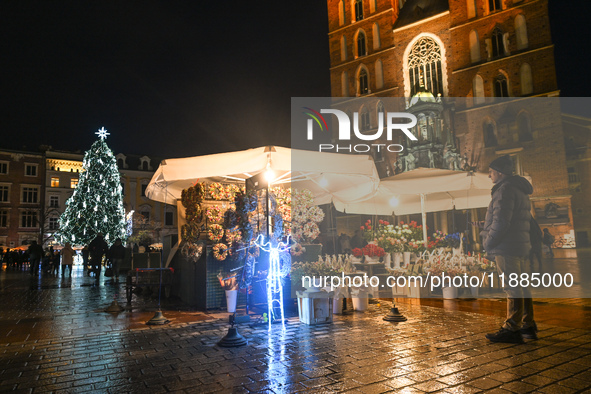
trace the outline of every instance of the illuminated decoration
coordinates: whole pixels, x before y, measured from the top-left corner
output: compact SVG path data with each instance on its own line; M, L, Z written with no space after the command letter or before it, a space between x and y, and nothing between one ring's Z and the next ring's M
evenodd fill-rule
M291 247L289 235L287 238L287 243L279 242L275 245L271 241L264 243L264 237L260 234L256 239L255 243L259 248L269 253L269 264L266 287L267 293L268 315L270 317L268 322L270 330L272 321L280 318L282 327L285 331L283 297L283 286L282 281L289 273L291 269L291 258L288 252ZM276 315L275 308L279 309L279 316Z
M127 237L130 237L133 233L133 215L135 211L133 210L131 210L131 211L127 213L126 218L127 226L126 233Z
M100 128L95 134L97 134L101 140L102 140L106 139L108 135L110 135L104 127ZM98 160L100 161L101 159L99 158Z
M86 245L95 238L98 233L102 233L107 243L112 244L117 238L126 239L129 218L126 219L121 190L121 182L116 160L111 150L105 142L106 132L103 127L98 133L100 138L92 144L91 148L85 154L83 161L83 170L79 176L78 186L75 193L66 201L66 209L59 219L60 228L55 238L61 243L69 242L74 245Z

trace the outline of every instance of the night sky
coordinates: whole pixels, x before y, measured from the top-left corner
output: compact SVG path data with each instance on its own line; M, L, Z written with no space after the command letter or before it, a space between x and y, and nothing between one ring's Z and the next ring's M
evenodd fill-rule
M87 150L96 137L93 133L103 125L111 134L107 141L115 152L154 155L162 158L190 156L236 150L271 144L290 146L290 97L295 96L330 96L328 37L326 1L320 0L272 1L86 1L0 1L1 61L0 71L2 148L36 150L39 145L50 145L57 150ZM581 8L584 0L550 0L552 31L557 61L558 82L563 96L589 96L589 49L585 48L590 35L586 12Z

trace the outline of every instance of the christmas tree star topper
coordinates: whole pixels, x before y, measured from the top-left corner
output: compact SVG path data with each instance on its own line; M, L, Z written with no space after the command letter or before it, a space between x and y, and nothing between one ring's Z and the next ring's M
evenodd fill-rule
M99 138L103 139L103 140L107 138L107 135L110 135L104 127L102 127L102 128L98 130L99 131L94 134L96 134L100 137Z

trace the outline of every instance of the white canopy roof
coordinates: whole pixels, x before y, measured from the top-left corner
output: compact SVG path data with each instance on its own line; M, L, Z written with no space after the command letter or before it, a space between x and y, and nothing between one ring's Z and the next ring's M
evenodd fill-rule
M486 174L461 171L446 170L429 168L419 168L397 175L383 179L376 194L372 197L362 202L335 204L336 209L349 213L377 215L399 215L421 213L421 193L425 200L424 212L434 212L455 209L465 209L485 207L490 203L492 183Z
M275 178L272 185L290 183L292 187L311 189L315 197L315 203L319 205L333 202L338 206L345 202L354 203L366 199L378 190L379 178L373 160L368 155L352 155L299 150L273 146L268 146L241 151L185 158L163 160L146 189L146 195L153 200L173 204L180 198L182 190L187 188L199 181L218 181L241 182L267 169L273 170Z

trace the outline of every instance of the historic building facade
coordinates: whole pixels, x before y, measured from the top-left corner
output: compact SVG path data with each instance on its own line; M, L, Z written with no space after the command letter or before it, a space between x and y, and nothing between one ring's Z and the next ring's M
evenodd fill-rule
M541 226L550 228L557 237L574 238L572 196L568 180L566 154L548 13L548 0L328 0L332 96L348 98L339 100L337 106L350 114L358 114L360 131L371 133L378 127L378 113L383 112L407 111L417 115L418 125L412 129L417 141L411 141L403 136L393 141L405 147L401 153L373 152L380 175L384 177L419 167L427 167L487 171L489 162L506 153L513 158L516 173L530 178L534 186L533 211ZM429 222L437 224L447 223L446 213L438 213ZM399 97L398 104L392 105L385 97ZM472 212L473 219L482 214L482 210Z

